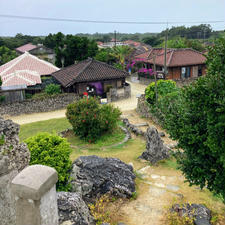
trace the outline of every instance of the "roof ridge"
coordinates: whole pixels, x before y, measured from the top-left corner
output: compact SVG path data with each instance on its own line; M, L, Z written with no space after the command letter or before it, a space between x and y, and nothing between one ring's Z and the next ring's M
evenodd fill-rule
M1 72L0 73L1 76L3 74L12 68L13 67L24 58L25 58L26 54L25 56L26 52L25 51L25 53L21 55L14 59L12 60L18 59L14 62L16 63L14 63L10 66ZM2 66L7 64L8 63L2 65ZM10 62L11 61L7 62L10 63Z
M51 63L41 59L33 55L28 52L23 53L26 54L35 59L36 59L41 62L52 67L53 68L59 70L59 68L55 66Z

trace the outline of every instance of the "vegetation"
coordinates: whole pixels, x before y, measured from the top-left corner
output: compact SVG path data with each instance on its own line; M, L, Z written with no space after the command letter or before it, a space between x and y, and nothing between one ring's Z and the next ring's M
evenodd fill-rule
M59 94L61 92L60 87L60 85L52 84L48 84L50 85L47 85L45 89L45 93L49 95Z
M170 48L191 48L198 51L204 51L206 49L202 42L201 42L198 40L194 40L183 38L182 38L178 36L179 37L175 37L167 41L167 47ZM165 41L159 46L164 47L165 45Z
M158 80L157 83L157 93L159 97L159 99L167 94L178 90L178 88L176 86L176 82L175 82L171 80ZM155 82L151 82L145 90L145 97L148 103L153 104L157 103L156 102L156 95L155 86Z
M52 119L44 121L35 122L27 124L22 125L20 126L20 130L19 137L21 141L23 141L28 138L36 135L41 132L56 133L60 132L69 128L71 128L71 126L66 118L61 118L57 119Z
M70 154L72 151L70 147L70 145L66 140L66 139L59 137L59 136L47 133L40 133L35 136L29 138L24 142L26 142L31 153L30 165L32 165L39 164L49 166L55 168L58 173L58 181L56 185L58 191L65 191L69 189L69 187L67 183L69 178L69 172L71 168L72 164L71 160L70 159Z
M0 88L2 84L2 79L0 75Z
M16 52L13 50L11 50L5 46L0 46L0 65L2 65L13 59L17 57ZM0 85L1 87L1 83Z
M2 104L5 100L5 96L4 95L0 95L0 104Z
M98 48L96 42L85 37L81 37L72 35L66 35L66 36L60 32L56 33L58 34L50 34L45 38L44 42L45 46L46 46L55 50L56 54L56 66L60 67L65 66L65 67L74 64L76 60L77 61L83 60L88 58L89 57L93 57L96 55Z
M100 105L97 99L93 98L88 99L87 97L82 99L69 105L68 104L66 115L73 128L75 134L80 137L80 138L90 142L94 142L99 139L101 135L107 132L113 131L113 130L117 125L118 120L121 113L118 108L115 108L111 105Z
M207 75L200 78L194 83L177 92L172 92L164 96L162 101L157 104L157 109L155 114L161 121L173 139L178 140L179 146L182 150L177 156L178 163L180 168L191 185L199 185L201 188L206 187L211 191L224 197L225 197L224 182L225 184L225 141L224 137L225 129L225 70L225 38L221 38L216 43L214 47L211 47L207 58Z
M109 64L112 65L116 63L117 59L115 56L114 54L113 56L113 52L111 48L102 48L104 49L99 49L95 57L94 57L96 60L104 62Z

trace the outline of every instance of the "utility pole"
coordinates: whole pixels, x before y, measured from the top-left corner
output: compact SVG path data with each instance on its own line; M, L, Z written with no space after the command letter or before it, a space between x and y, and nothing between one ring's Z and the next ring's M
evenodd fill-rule
M116 48L116 29L114 32L114 45Z
M156 56L154 53L153 58L153 69L154 73L155 85L155 93L156 103L158 99L157 84L157 77L156 66L155 59L156 61Z
M165 38L165 42L164 55L164 72L166 78L167 72L167 48L168 34L168 24L167 22L167 26Z

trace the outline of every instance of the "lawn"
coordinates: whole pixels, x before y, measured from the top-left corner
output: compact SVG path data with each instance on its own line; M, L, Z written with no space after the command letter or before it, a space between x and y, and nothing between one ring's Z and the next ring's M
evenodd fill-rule
M66 128L71 128L71 126L66 118L61 118L59 119L52 119L44 121L35 122L27 124L21 125L20 128L20 132L19 136L21 141L23 141L29 137L33 136L40 132L58 133L59 132L68 129Z
M70 143L73 150L70 157L73 162L76 159L80 156L95 155L102 157L113 157L118 158L127 163L131 163L134 165L135 171L149 165L150 164L146 161L141 160L137 158L142 154L145 149L145 141L143 138L137 137L130 140L124 144L114 147L103 147L105 146L109 146L122 140L124 135L120 129L111 134L105 134L99 141L94 144L85 143L85 142L74 136L70 133L68 134L67 138ZM177 165L175 159L169 159L161 162L154 166L151 166L151 172L156 174L179 178L175 184L178 182L180 189L179 193L183 195L182 203L189 202L193 202L206 204L210 208L219 213L224 214L224 206L222 202L217 198L212 195L209 191L205 189L201 191L198 187L189 187L188 183L184 183L181 172L177 169ZM44 132L57 133L71 127L66 118L59 119L54 119L22 125L21 124L20 139L22 141L29 137L35 135L40 132ZM139 194L139 198L143 195L149 193L149 186L144 183L145 181L141 179L137 176L137 189Z

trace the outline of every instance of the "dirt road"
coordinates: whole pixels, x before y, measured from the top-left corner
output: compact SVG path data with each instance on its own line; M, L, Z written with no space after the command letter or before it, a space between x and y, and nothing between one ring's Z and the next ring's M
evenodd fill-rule
M60 110L49 112L38 113L19 115L21 116L10 117L6 117L9 119L10 119L19 124L24 124L51 119L65 117L65 109L61 110ZM122 112L135 109L137 105L137 95L143 94L146 87L145 85L137 84L139 83L134 83L130 82L131 88L131 98L118 101L112 104L120 108Z

